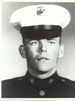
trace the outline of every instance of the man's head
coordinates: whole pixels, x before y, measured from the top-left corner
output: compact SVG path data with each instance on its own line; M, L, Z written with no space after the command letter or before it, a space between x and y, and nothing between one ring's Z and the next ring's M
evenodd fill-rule
M24 39L23 42L24 44L20 46L20 47L19 49L22 57L27 59L28 67L28 68L30 72L39 73L39 74L44 73L55 70L57 62L59 57L62 57L64 53L64 49L63 45L61 45L60 41L60 37L55 37L57 38L45 39L34 40L30 39Z
M22 44L19 49L22 57L27 59L28 67L29 71L32 72L37 73L35 74L39 73L39 74L51 71L54 71L56 69L56 65L58 58L63 56L64 50L63 44L62 46L61 43L61 36L62 28L59 26L53 26L43 25L40 25L33 27L34 26L23 28L19 31L22 33L23 42L23 46Z
M64 52L64 47L61 43L61 35L63 28L64 28L69 24L70 20L70 15L68 11L63 7L55 5L33 5L35 6L31 6L23 8L17 11L12 15L11 20L10 20L14 27L19 30L22 35L23 41L23 45L21 45L19 49L22 57L27 59L28 69L31 74L43 74L49 72L49 73L54 71L56 70L56 66L58 59L59 58L63 56Z

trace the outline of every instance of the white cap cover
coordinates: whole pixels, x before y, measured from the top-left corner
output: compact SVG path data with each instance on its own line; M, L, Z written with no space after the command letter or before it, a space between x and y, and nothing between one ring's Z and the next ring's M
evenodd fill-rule
M49 4L45 4L43 5L37 5L29 6L22 8L18 10L13 13L10 19L10 24L11 22L13 26L18 29L21 27L33 26L38 25L58 25L62 27L62 29L66 27L69 23L71 18L70 15L69 11L63 7L56 5Z

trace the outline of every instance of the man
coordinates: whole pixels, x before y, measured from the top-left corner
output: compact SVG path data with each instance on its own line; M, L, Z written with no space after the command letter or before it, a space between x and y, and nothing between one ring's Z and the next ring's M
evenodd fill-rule
M23 45L20 45L19 50L22 57L27 59L27 64L28 70L25 76L17 78L12 79L10 80L6 80L2 82L2 97L9 98L52 98L71 97L75 97L75 82L69 80L58 76L56 70L56 66L59 58L63 57L64 53L64 47L61 42L61 35L62 31L69 23L71 18L70 15L69 11L63 7L55 5L33 5L35 6L30 6L22 8L14 12L11 17L10 22L17 30L21 33L23 41Z

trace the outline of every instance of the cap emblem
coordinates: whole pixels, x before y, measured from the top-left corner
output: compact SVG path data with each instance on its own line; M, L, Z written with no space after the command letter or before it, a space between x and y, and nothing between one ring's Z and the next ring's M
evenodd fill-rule
M41 6L37 8L37 15L41 15L45 10L44 7Z

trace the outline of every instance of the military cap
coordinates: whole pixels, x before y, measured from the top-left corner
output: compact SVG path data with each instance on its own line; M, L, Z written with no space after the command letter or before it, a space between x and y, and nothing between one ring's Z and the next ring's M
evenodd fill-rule
M36 38L34 39L38 38L36 39L41 38L47 38L45 37L49 38L61 36L62 29L64 29L69 23L71 19L70 12L65 8L57 5L51 4L41 4L39 5L35 5L24 7L16 11L11 15L10 22L16 29L20 31L20 33L24 36L22 37L31 38Z

